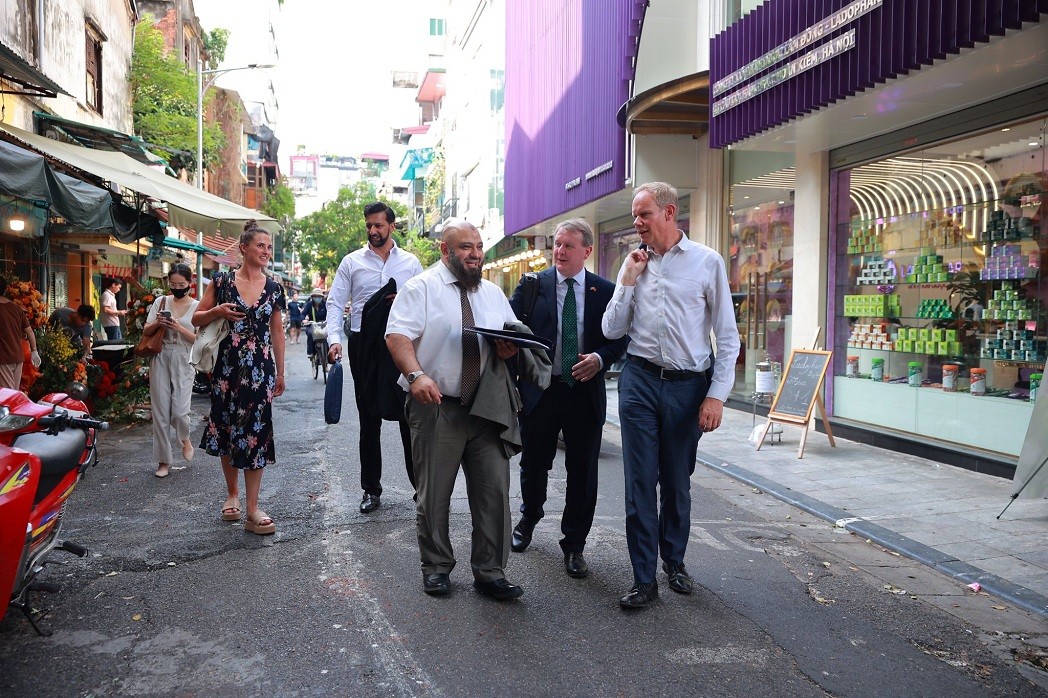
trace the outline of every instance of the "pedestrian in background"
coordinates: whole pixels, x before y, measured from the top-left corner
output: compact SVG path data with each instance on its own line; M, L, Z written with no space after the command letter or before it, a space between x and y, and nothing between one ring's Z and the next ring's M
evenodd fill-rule
M0 387L16 390L20 390L24 361L24 349L22 343L23 338L28 340L31 352L30 359L34 367L39 367L41 363L40 355L37 350L36 337L22 308L5 296L8 284L6 278L0 277Z
M365 371L362 348L362 328L365 306L372 296L393 279L399 291L409 279L422 272L421 264L414 255L401 249L392 237L395 227L396 213L384 202L372 202L363 208L368 240L367 246L345 256L339 265L328 298L327 307L330 318L328 326L329 359L333 362L340 360L345 329L342 319L345 306L351 303L350 328L346 342L360 427L359 438L360 480L363 495L359 508L362 513L371 513L380 506L382 466L381 430L382 417L375 408L373 395L365 395L362 389ZM411 452L410 431L402 415L398 422L409 482L415 488L415 477ZM374 353L387 351L383 345Z
M122 280L115 278L110 278L101 296L101 326L108 340L119 340L123 338L120 319L127 315L127 310L118 309L116 296L122 288Z
M245 530L262 535L275 533L274 520L258 506L263 469L275 461L274 429L272 417L272 400L283 394L285 388L284 369L285 347L281 314L286 304L282 286L267 276L265 269L273 253L272 237L252 219L246 222L238 244L243 261L237 269L213 277L193 315L193 324L198 327L223 318L229 322L229 334L221 342L212 374L211 409L200 445L209 455L220 456L227 489L227 497L221 512L223 520L234 521L241 519L239 496L239 472L243 470L246 493Z
M289 326L289 335L292 344L299 344L300 338L303 315L303 303L299 300L297 291L292 290L288 304Z
M543 391L528 381L519 382L523 407L520 415L523 449L520 465L521 519L512 532L511 551L522 552L530 545L535 525L543 518L549 474L558 449L558 434L563 433L567 481L561 527L565 572L573 578L585 578L589 568L584 556L586 540L594 519L598 485L598 461L606 410L605 369L621 358L629 341L628 336L610 341L601 330L601 319L616 285L584 268L593 249L594 233L582 217L561 222L553 238L553 267L537 274L532 282L523 277L509 302L515 313L537 335L554 342L554 350L549 352L553 376L550 386ZM529 299L525 283L537 283L535 295Z
M442 262L407 282L394 300L387 326L387 342L394 361L402 373L401 386L411 392L406 404L417 487L417 531L425 594L437 596L451 592L450 573L456 564L449 532L450 501L460 464L465 475L467 496L472 517L471 567L477 591L496 600L516 599L524 590L506 579L505 568L508 561L510 528L508 456L502 433L516 424L515 407L506 402L506 412L495 420L475 415L474 397L480 398L487 373L502 369L510 390L515 390L503 360L517 354L517 346L497 339L494 347L463 328L478 327L500 329L517 320L501 288L482 278L483 251L481 237L474 226L462 220L445 223L441 245Z
M307 357L312 357L315 352L315 344L314 339L315 323L327 321L327 309L325 303L325 295L322 288L314 288L302 312L302 322L307 339L306 344Z
M694 582L683 565L690 529L691 498L689 481L695 467L697 446L702 433L713 431L721 425L724 403L734 383L734 369L740 346L732 300L723 258L715 250L689 239L676 227L677 192L671 185L655 181L635 188L632 209L635 228L644 244L626 257L612 298L601 322L606 337L618 338L629 334L628 359L619 380L619 405L624 463L627 542L634 573L634 586L619 602L624 609L644 608L658 597L656 570L660 552L670 589L678 593L691 594ZM713 359L710 332L716 335L717 353Z
M161 478L167 477L172 459L172 444L170 434L173 429L184 460L191 462L194 452L190 437L190 410L194 371L188 359L196 334L191 320L199 302L189 296L192 272L186 264L173 264L167 276L170 293L156 299L150 308L143 330L143 336L151 336L157 332L164 332L164 337L161 352L151 358L149 375L152 421L154 461L159 463L154 475Z
M92 332L92 324L96 317L95 309L91 306L86 304L81 304L75 309L68 307L56 308L48 318L48 324L52 329L64 331L75 348L80 349L84 358L89 358L93 341Z

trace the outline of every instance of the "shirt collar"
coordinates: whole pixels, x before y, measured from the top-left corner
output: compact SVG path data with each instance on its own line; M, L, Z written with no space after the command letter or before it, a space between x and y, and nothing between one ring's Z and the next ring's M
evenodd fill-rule
M586 270L584 267L580 272L573 277L576 283L580 287L584 286ZM558 285L564 282L567 277L563 276L560 271L555 269Z
M447 285L453 284L457 282L457 279L443 258L439 263L437 272L443 282Z
M369 244L366 244L364 248L365 254L371 254L381 259L381 257L371 248ZM392 246L390 250L390 254L391 256L395 255L399 253L399 249L394 239L392 242Z

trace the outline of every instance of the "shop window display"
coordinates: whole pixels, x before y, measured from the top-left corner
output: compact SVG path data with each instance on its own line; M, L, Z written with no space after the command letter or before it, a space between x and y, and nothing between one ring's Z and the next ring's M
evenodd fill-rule
M748 394L755 390L756 363L764 361L784 363L787 347L787 320L792 311L793 234L793 206L786 200L773 200L747 207L734 209L732 215L732 233L728 255L728 276L742 345L736 371L735 393ZM733 195L740 199L742 188L736 187Z
M1048 350L1048 280L1041 271L1048 262L1048 230L1043 218L1048 205L1045 146L1045 120L1003 127L956 142L835 173L835 260L831 313L834 350L833 414L893 430L1014 457L1019 454L1032 410L1030 401L1031 377L1042 374Z

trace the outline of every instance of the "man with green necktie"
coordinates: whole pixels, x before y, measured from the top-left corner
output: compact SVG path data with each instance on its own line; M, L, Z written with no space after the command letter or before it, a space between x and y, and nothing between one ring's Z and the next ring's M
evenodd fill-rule
M558 435L563 431L567 482L560 541L566 573L575 578L586 578L589 569L583 553L595 512L598 478L598 460L606 409L605 371L624 354L629 339L607 340L600 328L601 318L615 288L613 283L584 269L595 242L592 230L585 220L577 217L559 224L553 240L554 267L530 278L522 279L509 303L516 314L534 333L555 343L550 355L554 374L550 386L544 391L527 382L519 383L522 400L521 425L523 448L520 470L522 517L512 532L511 551L524 552L531 542L535 526L544 515L548 478L557 451ZM538 284L534 296L525 291L529 283Z

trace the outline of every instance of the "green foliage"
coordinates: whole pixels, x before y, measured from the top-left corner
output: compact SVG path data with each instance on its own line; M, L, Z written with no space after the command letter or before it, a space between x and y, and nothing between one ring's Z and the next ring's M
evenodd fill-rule
M171 164L176 170L179 164L191 170L196 170L195 156L197 145L197 88L195 75L174 56L167 55L162 34L153 24L153 19L149 15L137 27L130 75L134 132L148 143L185 153ZM224 144L224 137L218 124L204 127L204 160L208 165L216 160Z
M445 173L445 160L443 146L441 145L434 149L433 158L425 180L424 199L424 229L429 230L442 219L442 210L444 199Z
M360 182L351 187L343 187L335 200L329 202L320 210L293 222L291 228L292 239L296 241L303 267L319 275L331 276L345 255L364 246L367 239L362 207L373 201L378 200L374 186L367 182ZM406 218L407 208L399 202L385 201L396 212L398 223ZM397 231L393 236L398 245L404 245L406 241L404 234Z
M208 56L208 68L215 69L224 61L225 55L227 49L230 31L223 28L217 28L209 32L205 32L202 37L204 48Z
M403 249L417 256L424 269L439 261L441 256L439 246L439 240L422 237L417 231L413 231L404 238Z
M295 198L291 189L281 180L277 185L271 188L268 192L264 203L262 207L262 212L280 222L294 218L295 214Z

